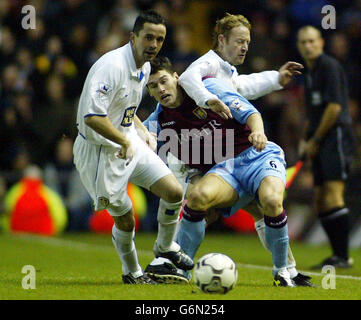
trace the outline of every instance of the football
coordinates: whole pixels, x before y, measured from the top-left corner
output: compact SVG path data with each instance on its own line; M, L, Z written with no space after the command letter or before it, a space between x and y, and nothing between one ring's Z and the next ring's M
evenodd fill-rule
M235 285L237 281L238 277L238 273L235 264L232 259L225 255L220 253L210 253L200 258L196 264L193 274L194 281L201 291L208 293L222 293L224 294L230 291Z

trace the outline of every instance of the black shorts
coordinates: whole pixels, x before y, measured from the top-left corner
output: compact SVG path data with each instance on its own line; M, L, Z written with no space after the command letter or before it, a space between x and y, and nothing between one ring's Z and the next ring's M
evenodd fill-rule
M320 186L326 181L339 180L345 181L348 177L354 149L354 142L352 132L349 127L337 126L332 129L320 145L319 153L316 156L312 161L312 168L314 179L314 184Z

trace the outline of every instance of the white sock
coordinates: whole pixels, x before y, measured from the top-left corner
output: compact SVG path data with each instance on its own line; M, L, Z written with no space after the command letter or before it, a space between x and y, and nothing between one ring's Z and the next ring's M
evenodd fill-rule
M134 230L130 232L123 231L118 229L114 223L112 230L112 240L118 254L122 263L122 269L124 276L130 273L135 277L142 276L143 272L138 262L137 254L135 245L133 240L134 234Z
M282 276L286 278L291 278L289 273L288 269L284 267L282 268L276 268L274 265L272 272L274 277L278 272L281 276Z
M156 241L158 247L162 252L171 251L179 251L180 248L178 244L174 242L175 235L177 227L179 215L183 200L176 203L169 203L161 199L159 203L158 214L157 213L158 223L158 233Z
M270 251L270 249L265 238L265 225L264 220L263 218L255 222L255 229L257 233L262 244L266 250Z
M298 272L296 268L294 267L287 267L288 270L290 274L291 279L295 278L298 274Z

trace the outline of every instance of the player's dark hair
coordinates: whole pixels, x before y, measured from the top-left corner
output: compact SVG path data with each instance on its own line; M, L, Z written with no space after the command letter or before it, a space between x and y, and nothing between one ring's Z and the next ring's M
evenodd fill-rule
M322 32L317 27L310 25L306 25L302 27L298 30L297 35L297 39L298 39L301 33L305 31L312 30L313 30L318 34L319 38L323 39Z
M134 32L137 36L141 30L142 30L145 23L160 24L166 26L165 21L165 19L159 14L153 10L147 10L142 12L141 12L136 19L136 20L133 27L133 34Z
M160 71L163 70L165 70L172 74L175 72L170 61L167 57L159 56L159 55L153 59L150 63L151 63L151 73L149 74L155 74Z

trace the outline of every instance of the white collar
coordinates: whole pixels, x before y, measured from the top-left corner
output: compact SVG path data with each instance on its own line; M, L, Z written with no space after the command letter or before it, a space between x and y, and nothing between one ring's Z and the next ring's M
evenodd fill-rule
M141 81L143 78L145 74L147 62L142 65L142 67L138 68L136 67L136 63L134 57L132 49L131 44L129 41L125 46L125 51L128 59L127 60L129 65L130 71L131 76L138 79L138 81Z
M232 65L228 62L223 59L213 50L209 50L209 52L208 53L213 56L213 57L219 61L222 67L230 72L232 76L236 71L237 74L237 70L236 67Z

